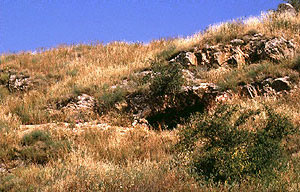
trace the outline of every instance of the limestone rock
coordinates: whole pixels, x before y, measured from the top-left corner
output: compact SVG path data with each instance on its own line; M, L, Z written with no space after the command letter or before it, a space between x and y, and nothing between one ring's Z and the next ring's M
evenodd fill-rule
M292 40L288 40L282 37L278 38L269 38L260 33L256 33L251 35L247 34L240 39L233 39L230 43L225 45L219 44L211 46L207 45L202 48L197 48L192 52L182 52L169 61L172 62L178 62L185 66L197 65L205 69L215 68L229 64L230 66L235 67L241 64L252 63L260 60L264 60L269 59L276 62L284 58L288 58L293 56L295 52L296 46Z
M233 45L243 45L245 43L244 40L240 39L235 39L229 42Z
M92 97L86 94L82 94L78 96L76 96L78 97L72 100L65 106L62 108L66 108L80 110L90 109L91 110L95 107L96 103L95 99Z
M19 91L25 91L29 89L33 84L32 80L28 75L18 74L10 74L9 76L8 85L7 85L9 90L12 92Z
M192 65L193 66L197 66L197 58L193 52L182 52L180 53L174 58L170 60L171 64L173 62L178 62L182 64L184 66L188 66Z
M294 42L288 41L282 37L280 38L275 38L270 40L265 43L264 48L262 51L265 56L275 61L279 61L281 59L286 58L293 55L293 51L291 51L295 49L295 47L293 43Z
M278 5L277 12L279 13L283 13L292 15L296 15L297 13L295 9L291 4L287 3L282 3Z
M281 93L283 91L290 91L291 89L291 84L288 76L284 76L286 77L276 78L277 79L272 78L268 78L260 82L256 82L242 86L241 91L242 91L242 95L248 96L252 98L256 97L257 96L263 95L267 96L274 95Z

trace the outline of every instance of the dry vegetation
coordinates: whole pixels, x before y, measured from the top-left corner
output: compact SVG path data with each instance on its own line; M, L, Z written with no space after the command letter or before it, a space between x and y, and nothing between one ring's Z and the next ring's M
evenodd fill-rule
M68 97L85 93L101 99L106 87L116 84L134 72L150 67L150 62L156 55L166 51L174 53L183 50L187 50L195 46L201 47L207 44L225 43L244 34L259 32L271 37L284 36L300 45L300 14L295 17L284 15L267 14L256 18L250 18L244 21L239 20L212 26L205 31L186 38L165 39L152 41L148 44L115 42L105 45L101 44L68 46L63 46L47 50L39 50L34 54L27 52L15 54L5 54L1 56L0 69L8 69L24 73L43 81L27 92L19 92L11 93L4 87L0 87L0 191L300 191L300 147L299 143L300 139L297 134L286 140L287 148L293 155L289 160L284 170L262 178L245 178L239 183L216 183L211 181L199 180L191 175L183 160L177 162L178 157L174 146L178 141L178 129L163 131L150 130L141 126L132 128L128 119L113 112L108 113L102 116L95 114L85 117L91 123L81 124L76 124L69 119L69 114L59 113L55 115L50 115L47 108ZM299 70L290 70L291 60L277 64L265 61L234 71L211 70L203 74L206 82L223 83L226 88L235 88L235 82L241 79L249 82L253 76L264 74L277 76L290 75L299 83ZM283 113L288 116L295 127L299 129L300 123L300 91L299 87L281 97L259 97L252 99L240 97L236 92L227 103L241 106L247 109L261 109L264 103L271 107L278 113ZM265 116L261 114L258 120L249 122L242 127L250 131L254 125L263 125ZM24 126L24 124L43 124L42 126ZM0 76L0 82L8 77ZM209 112L215 111L213 106ZM113 126L123 124L124 127ZM263 66L257 71L257 66Z

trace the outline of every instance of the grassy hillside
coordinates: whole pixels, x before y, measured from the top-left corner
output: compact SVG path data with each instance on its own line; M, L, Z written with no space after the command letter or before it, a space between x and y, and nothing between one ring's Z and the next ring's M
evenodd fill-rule
M237 20L208 27L205 31L183 38L154 40L148 44L117 42L106 44L62 46L48 50L40 50L35 53L27 52L1 55L0 70L0 191L299 191L300 185L300 139L299 135L300 121L300 15L295 16L270 13L245 20ZM265 59L230 67L222 67L203 70L197 67L192 68L204 83L214 83L231 96L223 102L213 102L203 111L185 119L176 128L159 130L155 127L150 127L140 124L133 126L133 118L131 112L119 112L117 105L121 105L126 96L136 92L149 93L149 88L133 75L147 69L152 69L156 60L166 64L166 59L177 53L194 49L200 49L208 45L227 44L232 40L241 38L246 34L259 34L269 38L280 37L291 40L295 43L296 49L293 56L275 61ZM247 97L242 95L239 89L241 83L248 84L261 81L267 78L278 78L287 76L291 79L292 89L283 93L265 96ZM83 94L91 95L96 101L93 113L81 112L75 114L71 111L62 110L60 106ZM22 90L13 90L8 84L13 75L30 79L30 85ZM139 82L128 89L119 87L125 79ZM211 165L212 169L204 171L203 166ZM211 160L218 163L210 165ZM244 140L237 135L244 135ZM115 84L117 89L111 89Z

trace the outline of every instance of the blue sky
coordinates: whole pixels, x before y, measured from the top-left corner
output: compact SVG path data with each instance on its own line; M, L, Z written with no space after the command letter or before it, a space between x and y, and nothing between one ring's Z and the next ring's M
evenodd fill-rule
M130 42L148 42L154 39L182 36L181 37L187 36L205 29L208 25L236 18L260 15L261 11L265 11L269 9L275 9L282 0L170 0L66 0L0 0L0 53L16 52L34 50L38 48L49 48L64 44L91 43L98 41L105 43L118 40Z

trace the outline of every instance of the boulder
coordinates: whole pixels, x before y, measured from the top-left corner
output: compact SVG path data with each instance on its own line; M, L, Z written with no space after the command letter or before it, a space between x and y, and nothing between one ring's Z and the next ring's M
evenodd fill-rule
M287 75L286 77L278 78L272 81L274 82L271 83L271 87L277 92L282 91L287 91L291 90L291 86L289 81L289 77Z
M276 78L277 79L272 78L268 78L260 82L253 82L253 83L242 86L241 91L242 89L242 95L248 96L252 98L253 98L260 95L270 96L271 95L275 95L281 92L282 91L290 91L291 89L291 84L288 76L284 76L286 77Z
M258 96L258 91L256 87L254 87L256 86L252 84L249 84L242 86L242 95L247 96L253 98L257 96Z
M287 58L293 56L295 48L295 46L293 42L287 40L282 37L280 38L275 38L271 39L268 41L266 41L264 46L262 50L262 53L263 57L268 58L274 61L278 61L284 58Z
M56 106L49 105L47 109L50 115L54 115L54 116L62 113L68 116L66 117L67 121L69 121L82 122L91 120L87 118L91 117L96 117L97 115L96 111L97 109L97 103L94 97L90 96L86 94L81 94L75 97L73 96L68 97L70 98L65 98L60 101L55 103Z
M80 95L73 99L72 98L68 104L62 108L67 109L81 110L85 110L87 109L89 110L93 110L96 105L96 102L94 98L93 97L86 94L82 94Z
M231 44L235 46L239 45L243 45L245 43L244 40L240 39L235 39L229 42L231 43Z
M289 14L294 16L298 13L297 12L293 6L291 4L287 3L282 3L278 5L277 11L278 13L282 13Z
M176 57L170 60L171 64L173 62L178 62L182 64L184 66L197 66L197 58L193 52L180 52Z
M32 87L33 83L31 78L29 77L31 76L20 74L10 74L7 86L10 92L21 91L25 91Z

